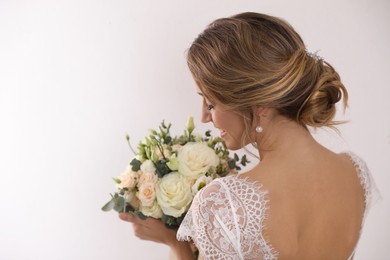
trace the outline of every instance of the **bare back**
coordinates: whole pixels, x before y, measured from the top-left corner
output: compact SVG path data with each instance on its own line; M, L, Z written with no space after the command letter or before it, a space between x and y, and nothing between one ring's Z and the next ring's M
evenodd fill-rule
M176 235L179 240L193 240L200 253L200 259L341 259L346 260L351 256L358 241L365 209L365 201L369 188L363 180L365 172L368 177L368 171L362 170L363 161L351 153L337 155L320 146L320 149L308 149L306 154L302 149L298 152L285 155L281 153L268 157L273 159L263 159L261 163L250 171L236 176L232 175L222 178L216 179L196 194L192 204Z
M275 161L271 161L258 168L259 172L255 174L247 173L255 180L261 182L269 193L270 206L266 223L266 229L262 232L278 253L280 259L347 259L353 251L359 237L365 206L364 190L361 184L355 165L348 154L336 154L324 149L318 149L309 153L297 153L288 158L283 158L283 164L279 164Z

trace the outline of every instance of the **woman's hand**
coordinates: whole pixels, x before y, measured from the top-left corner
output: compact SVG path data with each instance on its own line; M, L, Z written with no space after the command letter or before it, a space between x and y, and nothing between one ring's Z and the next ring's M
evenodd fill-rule
M164 244L170 247L176 259L195 259L191 246L188 242L181 242L176 239L176 234L177 230L167 228L164 223L160 220L155 219L149 217L144 220L138 217L139 216L134 216L130 213L119 213L119 218L125 221L132 223L133 227L134 235L143 240L147 240L156 242Z
M177 242L176 237L176 230L167 228L164 223L160 220L155 219L149 217L143 220L137 216L134 216L130 213L119 213L119 218L125 221L132 223L133 227L134 235L139 238L143 240L148 240L156 242L165 244L169 246Z

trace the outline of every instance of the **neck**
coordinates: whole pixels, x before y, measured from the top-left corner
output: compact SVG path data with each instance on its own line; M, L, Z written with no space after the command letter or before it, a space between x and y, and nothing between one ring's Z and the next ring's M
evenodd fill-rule
M303 126L293 121L287 119L283 117L279 116L271 121L264 127L264 131L256 137L256 141L261 161L277 156L290 155L297 152L297 151L302 152L309 151L312 146L318 144L307 129Z

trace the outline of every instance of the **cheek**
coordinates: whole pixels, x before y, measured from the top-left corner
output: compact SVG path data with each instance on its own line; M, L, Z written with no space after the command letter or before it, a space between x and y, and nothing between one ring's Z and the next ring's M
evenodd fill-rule
M216 126L219 126L219 128L222 128L227 131L231 134L236 135L241 135L245 129L244 122L243 118L239 115L235 114L233 114L230 112L223 112L215 111L213 115L213 120Z

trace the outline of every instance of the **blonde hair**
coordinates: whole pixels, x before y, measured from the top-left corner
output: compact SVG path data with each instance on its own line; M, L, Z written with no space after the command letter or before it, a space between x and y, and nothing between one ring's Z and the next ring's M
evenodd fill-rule
M227 18L219 19L210 24L194 41L187 53L187 62L190 70L197 84L208 101L216 105L220 104L230 110L239 112L244 118L247 137L253 123L254 117L252 108L256 106L275 108L280 114L305 126L319 127L326 126L332 127L340 122L334 121L336 110L335 104L343 98L344 107L347 106L348 92L341 82L339 75L331 65L318 57L307 52L303 41L294 29L286 22L279 18L257 13L243 13Z

